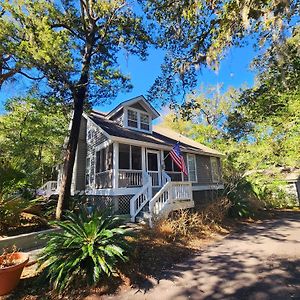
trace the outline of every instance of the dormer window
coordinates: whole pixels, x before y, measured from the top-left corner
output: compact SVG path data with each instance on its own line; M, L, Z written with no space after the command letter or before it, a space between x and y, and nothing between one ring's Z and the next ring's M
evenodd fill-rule
M150 129L150 120L149 115L141 113L140 116L140 125L142 126L140 126L142 130L144 130L149 131Z
M145 131L149 132L150 130L150 116L147 114L138 110L137 110L129 108L127 110L127 127L129 128L133 128L141 131Z
M128 125L129 127L138 128L138 114L137 112L132 110L128 110Z

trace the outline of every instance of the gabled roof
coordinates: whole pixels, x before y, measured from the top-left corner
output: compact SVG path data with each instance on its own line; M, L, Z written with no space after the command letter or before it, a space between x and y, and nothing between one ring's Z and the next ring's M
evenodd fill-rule
M152 146L159 145L163 149L171 149L179 140L182 151L187 152L197 153L205 155L218 156L218 157L223 156L223 154L213 149L207 147L188 138L178 134L174 131L157 126L153 126L153 132L151 133L141 132L122 127L117 123L109 119L102 114L95 111L92 111L88 117L97 125L101 127L101 129L105 131L111 140L116 140L121 139L125 142L127 139L129 144L131 140L136 142L134 143L146 143L154 145Z
M107 114L106 117L109 119L123 108L126 106L129 106L135 103L139 102L139 104L141 104L152 117L154 119L160 116L160 115L152 105L146 100L144 96L141 95L122 102L121 103Z

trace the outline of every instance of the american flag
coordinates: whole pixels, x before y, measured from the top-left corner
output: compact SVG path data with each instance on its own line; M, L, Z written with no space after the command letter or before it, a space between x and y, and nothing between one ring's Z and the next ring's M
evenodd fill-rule
M170 155L172 159L184 174L187 176L188 174L184 159L181 153L180 146L178 141L174 146L170 152Z

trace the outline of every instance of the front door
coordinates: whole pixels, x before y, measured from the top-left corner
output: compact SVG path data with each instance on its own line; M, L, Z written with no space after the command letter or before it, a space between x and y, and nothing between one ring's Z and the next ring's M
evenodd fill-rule
M161 186L160 166L160 161L159 157L160 153L159 151L151 150L147 150L147 171L150 176L151 176L152 180L152 186L155 187Z

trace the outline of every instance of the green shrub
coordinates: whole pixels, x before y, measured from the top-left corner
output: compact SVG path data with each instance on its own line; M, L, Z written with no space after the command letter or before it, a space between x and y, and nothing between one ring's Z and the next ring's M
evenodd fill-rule
M291 208L297 206L297 201L296 197L287 193L285 189L287 183L284 181L273 179L267 178L260 176L259 180L252 180L252 188L256 195L264 204L266 208Z
M118 262L123 261L127 261L127 257L124 252L128 245L126 238L129 234L120 224L118 217L108 216L106 212L101 212L96 209L90 214L85 207L80 206L77 213L71 212L66 212L66 221L57 221L53 223L62 229L62 232L56 232L46 236L49 240L40 257L39 262L41 267L45 267L44 274L53 286L54 289L60 292L64 289L69 287L71 283L79 281L83 284L93 285L99 282L101 275L105 275L109 276L115 273L115 268Z
M228 213L230 217L240 217L245 218L254 216L257 209L257 203L255 206L254 203L255 202L259 201L255 196L252 189L251 183L244 179L241 179L232 189L228 191L227 196L231 203L231 207L229 209Z
M0 233L4 233L10 228L17 227L21 225L23 220L22 217L22 213L27 209L28 209L35 204L37 200L36 199L32 200L28 200L19 195L10 196L6 196L2 195L4 196L0 196Z

